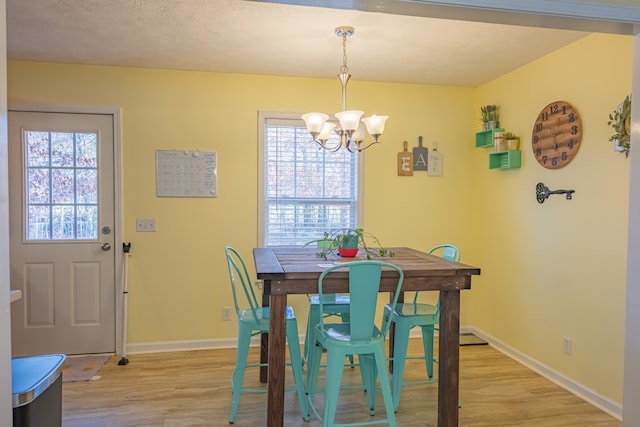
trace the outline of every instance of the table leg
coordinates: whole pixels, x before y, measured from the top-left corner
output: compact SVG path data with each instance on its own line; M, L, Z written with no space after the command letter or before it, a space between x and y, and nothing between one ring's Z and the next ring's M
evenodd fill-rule
M268 362L269 364L268 375L267 427L283 427L284 411L285 369L286 325L285 312L287 301L287 295L271 295L270 308L270 320L269 343Z
M260 363L265 365L268 361L269 334L264 333L261 334L260 357ZM269 307L270 303L270 295L271 280L263 280L262 307ZM267 383L268 379L268 370L267 366L260 366L260 383Z
M459 341L460 319L460 291L440 291L439 352L438 402L438 427L458 427L459 376Z

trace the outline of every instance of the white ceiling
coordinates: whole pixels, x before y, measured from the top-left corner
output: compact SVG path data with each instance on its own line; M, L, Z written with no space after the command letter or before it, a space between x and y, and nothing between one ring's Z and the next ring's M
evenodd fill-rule
M355 35L349 38L347 48L349 68L354 80L385 81L475 87L585 36L586 32L430 18L425 17L252 1L232 0L7 0L7 40L8 58L18 60L258 74L329 78L336 75L342 62L341 39L334 34L335 27L345 25L355 26Z

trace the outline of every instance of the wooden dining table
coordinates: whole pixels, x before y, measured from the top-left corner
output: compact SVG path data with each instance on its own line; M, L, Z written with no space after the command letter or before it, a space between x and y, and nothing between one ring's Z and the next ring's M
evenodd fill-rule
M283 427L284 417L285 367L286 355L285 311L288 295L318 293L318 277L330 264L367 258L362 250L355 258L332 258L325 260L317 258L315 248L254 248L253 252L257 277L263 281L263 305L271 307L269 333L263 335L261 349L261 362L268 362L268 370L261 372L261 380L268 383L268 399L266 421L267 427ZM479 268L451 261L406 247L388 248L394 253L393 257L383 259L402 268L405 276L402 291L440 291L439 357L438 372L438 427L454 427L458 425L459 367L460 291L471 288L471 276L480 274ZM346 275L323 285L324 291L332 293L348 293L348 280ZM385 269L382 274L380 292L393 292L397 283L397 273Z

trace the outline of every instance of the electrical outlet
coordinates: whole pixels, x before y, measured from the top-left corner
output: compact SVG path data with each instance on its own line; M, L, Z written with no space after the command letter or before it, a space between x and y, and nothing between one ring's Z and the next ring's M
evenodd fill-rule
M222 310L222 320L225 321L230 321L231 319L231 308L229 307L223 307Z
M136 221L136 231L139 232L155 232L156 230L156 222L155 218L137 218Z
M568 337L563 337L563 352L568 355L571 355L572 349L572 339Z

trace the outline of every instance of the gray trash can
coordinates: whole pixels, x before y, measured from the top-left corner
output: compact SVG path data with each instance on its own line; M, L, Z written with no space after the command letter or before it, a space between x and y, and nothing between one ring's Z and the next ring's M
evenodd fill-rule
M12 358L12 394L13 416L13 427L61 427L62 423L62 365L66 357L64 353L16 358Z

